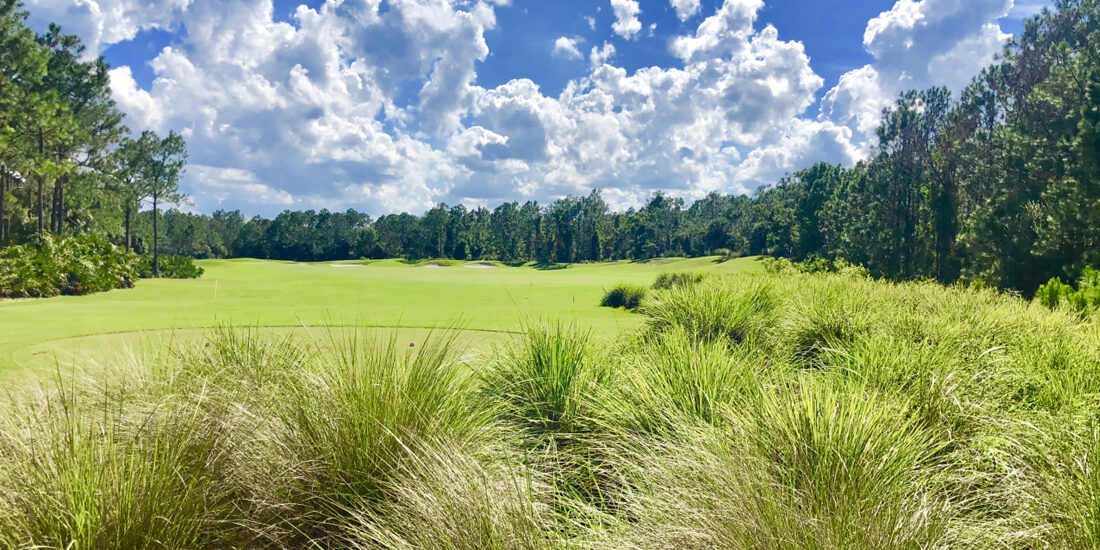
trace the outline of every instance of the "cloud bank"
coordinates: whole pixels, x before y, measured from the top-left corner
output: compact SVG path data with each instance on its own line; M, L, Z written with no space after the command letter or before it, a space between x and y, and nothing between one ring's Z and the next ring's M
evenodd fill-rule
M862 42L875 61L848 73L817 102L825 82L814 71L802 43L782 40L776 28L756 24L763 0L725 0L691 30L667 42L675 65L628 70L616 65L614 40L642 39L641 7L636 0L610 0L615 19L606 42L590 49L587 69L554 97L526 78L488 88L478 84L478 67L491 53L485 39L504 0L328 0L318 8L298 7L288 22L275 19L271 0L29 0L28 7L38 17L56 20L85 38L94 51L130 39L146 29L173 29L178 38L151 61L155 81L143 89L125 65L111 70L113 92L132 129L181 130L189 142L192 164L184 186L201 211L228 206L266 214L286 208L355 207L374 213L424 210L436 201L490 205L504 200L549 199L601 187L612 206L636 205L658 188L692 200L712 191L742 194L820 160L850 164L867 154L881 112L901 90L943 84L957 91L1002 48L1006 38L997 21L1014 11L1013 0L902 0L868 23ZM583 58L579 36L561 36L551 50L560 63ZM699 0L668 0L680 20L687 21L700 14ZM807 115L817 103L820 116Z

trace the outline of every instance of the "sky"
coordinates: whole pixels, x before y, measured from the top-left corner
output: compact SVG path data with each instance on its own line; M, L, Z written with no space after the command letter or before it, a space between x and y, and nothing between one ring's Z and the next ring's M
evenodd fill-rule
M89 56L102 54L111 65L112 92L130 130L179 131L188 141L190 162L180 187L190 198L186 208L203 213L225 208L269 216L287 209L355 209L375 215L404 211L419 213L440 202L492 207L504 201L550 200L597 189L616 210L639 205L659 189L690 201L712 192L746 194L820 161L852 165L870 153L881 112L904 90L944 85L958 94L1048 0L563 0L24 0L36 29L53 20L86 41Z

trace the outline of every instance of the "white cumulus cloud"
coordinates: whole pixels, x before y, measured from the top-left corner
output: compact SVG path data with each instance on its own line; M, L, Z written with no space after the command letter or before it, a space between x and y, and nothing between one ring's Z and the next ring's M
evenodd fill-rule
M521 78L490 87L478 81L478 67L491 54L484 33L497 25L495 11L505 0L327 0L315 8L300 5L286 22L274 18L272 0L29 0L30 10L82 34L97 51L151 28L176 29L175 39L152 59L153 83L142 87L128 66L111 70L113 93L133 129L180 130L188 140L192 165L183 185L201 211L230 206L268 214L285 208L356 207L370 212L421 211L438 201L475 205L527 198L543 201L600 187L613 206L637 205L658 188L691 199L715 190L726 193L748 192L819 160L852 164L868 151L881 112L902 90L943 84L957 91L1000 49L1006 39L996 22L1014 9L1011 0L902 0L868 23L863 44L875 61L846 73L821 101L818 118L806 115L824 85L801 43L780 39L779 29L756 23L764 0L725 0L689 31L668 41L671 64L627 70L618 64L615 46L606 41L587 48L588 66L559 92L549 94L534 81ZM611 0L617 36L638 39L643 29L637 0ZM552 55L583 60L585 40L567 34L554 41ZM698 0L669 0L682 21L701 14Z
M194 0L146 0L138 2L131 0L25 0L25 7L31 14L31 23L38 27L50 22L61 22L65 32L79 35L87 46L89 55L98 54L109 45L134 38L141 30L156 29L170 30L175 27L183 13Z
M639 4L637 0L610 0L613 11L616 17L616 21L612 24L612 29L615 34L627 39L632 39L642 30L642 25L638 17L641 12Z
M574 59L581 59L583 56L578 47L579 39L563 36L557 39L554 44L553 51L554 54L567 58Z
M700 0L670 0L670 4L674 9L678 18L682 21L686 21L698 13L701 8Z
M843 75L838 85L827 93L822 102L822 119L845 125L855 131L855 138L864 150L871 146L882 109L893 104L899 93L911 89L920 89L935 86L946 86L956 93L960 92L981 69L991 63L1010 36L1001 31L997 21L1012 12L1014 0L970 0L963 2L952 0L899 0L892 8L869 21L863 39L864 48L876 59L873 63Z

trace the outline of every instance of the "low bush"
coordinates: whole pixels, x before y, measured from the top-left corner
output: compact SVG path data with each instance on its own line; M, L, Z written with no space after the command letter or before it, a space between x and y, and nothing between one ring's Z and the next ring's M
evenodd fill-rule
M139 275L139 261L137 257L99 237L88 235L59 239L49 235L40 235L27 244L13 246L0 250L0 297L48 297L60 295L81 295L121 288L130 288Z
M205 273L204 269L195 264L194 258L187 256L163 256L159 258L159 277L171 279L192 279L201 277ZM152 261L151 257L146 256L142 258L140 273L141 278L153 278Z
M704 280L706 275L702 273L679 272L675 273L663 273L659 275L652 286L653 290L666 290L675 287L686 286L698 283Z
M713 255L718 256L717 263L723 263L740 257L740 254L731 250L727 248L721 248L713 251Z
M601 307L618 308L624 308L633 311L638 310L641 306L648 293L647 289L643 287L624 283L618 285L606 292L601 302Z
M1080 312L1090 311L1100 307L1100 271L1087 266L1083 271L1076 288L1057 278L1051 280L1038 289L1035 299L1045 306L1052 309L1062 306L1066 306Z
M779 274L786 273L795 273L812 274L831 273L847 277L866 278L870 276L866 268L858 264L854 264L842 259L829 260L818 256L814 256L798 263L783 257L767 257L762 259L763 267L767 272Z

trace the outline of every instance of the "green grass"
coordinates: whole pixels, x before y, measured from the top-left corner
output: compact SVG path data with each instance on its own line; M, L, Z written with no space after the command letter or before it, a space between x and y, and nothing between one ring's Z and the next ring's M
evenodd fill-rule
M757 549L1094 548L1100 546L1100 428L1100 323L992 291L878 282L849 274L735 274L657 291L616 338L600 338L591 319L516 322L522 333L480 347L464 332L377 329L223 329L176 341L169 351L36 379L0 405L0 548L262 548L639 549ZM650 277L645 265L587 266L613 280ZM598 311L599 288L592 288L589 311Z
M551 319L574 323L604 337L637 327L639 318L626 312L598 308L604 289L623 282L649 286L661 272L676 271L738 273L762 271L757 261L749 259L717 264L711 259L673 259L643 263L628 262L573 265L566 269L548 270L534 267L470 269L460 262L405 262L397 260L309 264L248 260L216 260L197 262L207 273L199 280L141 280L134 289L77 297L61 297L42 300L0 300L0 372L14 368L51 367L58 351L69 354L83 349L97 355L102 349L126 342L139 346L182 337L177 331L231 324L237 326L292 327L331 325L438 327L458 323L471 330L520 332L524 322ZM170 334L127 334L119 337L102 335L171 330ZM434 263L446 267L425 268Z

